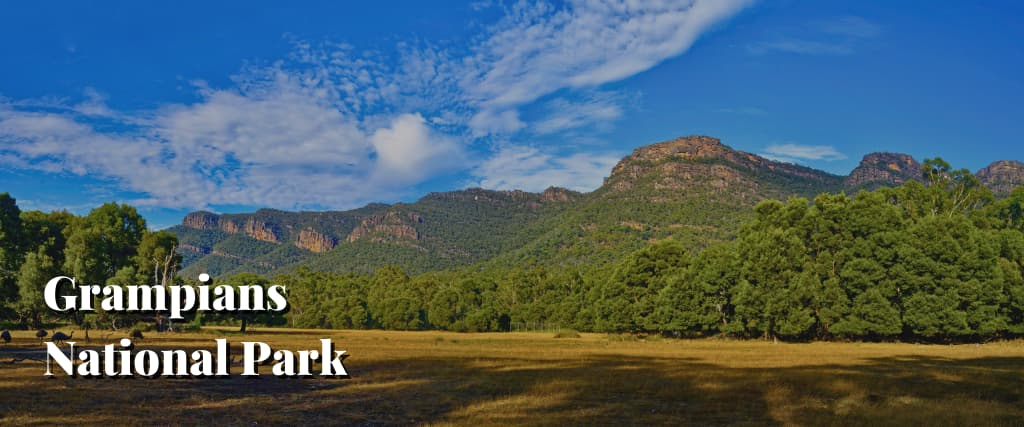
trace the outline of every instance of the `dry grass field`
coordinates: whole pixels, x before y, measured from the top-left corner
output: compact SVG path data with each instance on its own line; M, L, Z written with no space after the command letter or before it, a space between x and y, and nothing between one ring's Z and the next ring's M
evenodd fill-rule
M89 425L298 425L321 424L362 425L392 424L465 425L920 425L1024 425L1024 341L952 346L939 345L835 343L785 344L707 340L642 340L597 334L581 334L580 338L555 338L553 333L464 334L436 332L338 331L259 329L244 336L213 329L193 334L150 334L138 343L140 348L212 348L214 338L227 337L235 347L245 340L264 341L277 348L317 348L319 338L329 337L352 356L345 361L351 379L284 379L268 374L255 379L238 376L242 367L234 366L231 378L74 378L61 374L54 378L43 378L44 364L29 360L7 363L14 348L41 348L31 331L16 331L14 341L0 351L0 425L84 424ZM103 344L102 332L93 331L92 346Z

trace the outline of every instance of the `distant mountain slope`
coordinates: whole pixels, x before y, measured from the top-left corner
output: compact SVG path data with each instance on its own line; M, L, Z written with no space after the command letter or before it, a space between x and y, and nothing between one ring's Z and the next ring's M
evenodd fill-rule
M365 227L354 230L345 243L334 250L308 260L305 264L315 270L344 272L349 271L372 271L384 265L396 264L413 273L477 263L522 246L536 237L529 226L542 219L554 216L571 207L581 194L560 188L550 188L541 194L518 191L495 191L476 189L430 194L412 204L396 204L380 218L364 221Z
M542 193L472 189L428 194L414 203L374 204L348 211L296 212L262 209L254 213L219 215L201 211L188 214L180 225L169 229L179 237L187 276L205 272L216 275L245 271L264 273L289 270L301 265L317 270L370 272L384 265L397 265L412 273L482 263L498 266L538 263L553 265L609 262L656 239L674 238L695 249L715 242L732 238L739 224L753 215L749 207L766 198L784 199L796 195L812 198L821 192L856 191L920 180L920 164L908 154L870 153L846 178L810 168L776 161L730 148L714 137L691 136L639 147L614 167L600 188L586 195L554 187ZM999 195L1024 182L1024 163L1001 160L978 172L979 179Z
M300 263L306 263L319 270L340 271L371 271L382 265L399 264L413 272L470 264L491 258L498 253L524 243L528 236L520 232L523 225L562 209L582 195L565 189L551 188L541 194L518 191L496 191L473 189L442 193L432 193L413 203L399 203L391 206L376 204L350 211L304 212L288 212L266 209L250 214L217 215L207 212L195 212L186 216L182 224L170 229L179 239L186 266L182 273L190 276L202 272L218 275L241 271L270 272Z

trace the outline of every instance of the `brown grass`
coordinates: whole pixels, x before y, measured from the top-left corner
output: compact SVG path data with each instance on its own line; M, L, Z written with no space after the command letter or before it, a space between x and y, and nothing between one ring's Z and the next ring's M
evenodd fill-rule
M281 379L268 374L257 379L238 377L241 367L233 367L234 376L227 379L68 378L43 378L44 366L38 362L7 363L11 348L40 348L31 331L15 332L15 342L0 351L0 425L82 424L295 425L317 424L550 425L1024 425L1024 341L979 345L847 344L831 343L785 344L707 340L628 340L596 334L581 334L581 339L556 339L549 333L464 334L436 332L334 331L261 329L250 335L225 335L235 345L244 340L265 341L276 347L298 349L317 347L319 338L329 337L352 356L345 362L352 379ZM136 343L142 348L210 348L222 332L209 330L195 334L151 334Z

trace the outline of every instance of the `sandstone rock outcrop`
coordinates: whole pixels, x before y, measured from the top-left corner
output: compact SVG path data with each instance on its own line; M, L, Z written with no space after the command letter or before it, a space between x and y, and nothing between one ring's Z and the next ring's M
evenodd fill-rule
M855 189L860 188L876 188L882 186L897 186L913 180L921 181L921 165L910 155L897 153L877 152L865 155L858 166L845 179L844 183L847 188Z
M993 163L977 172L976 175L983 185L987 187L997 196L1006 196L1016 187L1024 184L1024 163L1018 161L1006 160L1000 160Z
M245 224L244 230L245 234L257 240L273 243L279 243L279 238L272 225L255 218L249 218Z
M235 234L240 233L242 229L236 222L230 220L226 220L221 222L221 230L227 233L231 234Z
M182 221L182 225L186 227L201 230L217 229L219 222L219 215L205 211L198 211L187 214Z
M321 253L333 249L337 244L336 240L332 237L317 231L308 226L298 234L295 244L297 247L316 253Z

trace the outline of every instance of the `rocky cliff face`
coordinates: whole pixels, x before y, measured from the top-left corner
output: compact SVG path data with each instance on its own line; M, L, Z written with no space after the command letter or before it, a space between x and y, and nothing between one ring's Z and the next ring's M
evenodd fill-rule
M219 216L210 212L204 211L198 211L187 214L181 223L186 227L201 230L208 230L217 229L219 225Z
M249 218L246 222L244 228L245 234L257 240L273 243L279 243L278 233L274 229L273 225L255 218Z
M990 189L997 196L1006 196L1016 187L1024 184L1024 163L1018 161L1006 160L1000 160L993 163L986 167L979 170L976 174L981 183Z
M844 181L844 185L849 189L870 188L876 188L882 186L896 186L914 180L921 181L921 166L911 155L895 153L878 152L865 155L860 163Z
M419 223L423 220L418 214L403 215L396 211L390 211L384 214L373 215L363 220L350 234L347 239L350 243L363 239L370 239L375 242L402 240L419 240L422 236L409 222Z
M299 233L295 242L295 246L316 253L321 253L333 249L337 244L336 240L332 237L317 231L309 227L307 227Z
M229 219L223 219L218 215L204 211L198 211L187 214L181 223L185 227L200 230L214 230L219 229L229 234L236 234L243 233L257 240L274 243L279 243L280 239L274 225L254 218L249 218L244 224L240 226L237 221Z
M236 222L231 220L225 220L221 222L221 230L227 233L232 234L236 234L240 233L242 229L240 225Z

